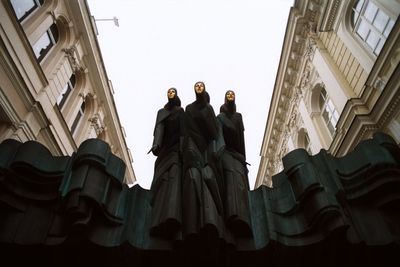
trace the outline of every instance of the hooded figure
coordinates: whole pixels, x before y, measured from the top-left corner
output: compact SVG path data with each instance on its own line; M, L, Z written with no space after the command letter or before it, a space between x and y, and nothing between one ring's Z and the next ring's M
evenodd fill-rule
M184 112L181 106L181 102L175 88L170 88L167 93L168 102L163 108L158 111L154 132L153 146L150 150L157 158L154 169L154 175L151 187L152 197L151 203L152 207L152 215L150 233L151 235L169 239L181 239L178 235L181 225L182 220L181 205L181 168L180 141L182 134L182 121Z
M223 212L223 206L221 198L222 176L222 168L219 168L219 156L223 148L223 140L220 128L213 109L209 103L209 95L205 90L205 86L203 82L197 82L195 85L196 100L185 108L184 125L183 160L183 230L185 237L205 230L214 233L219 237L223 237L224 233Z
M226 224L228 229L237 237L252 237L252 232L250 226L250 220L248 194L249 187L248 174L245 151L244 134L244 128L241 114L236 112L235 95L234 91L228 90L225 95L225 102L220 109L220 113L217 117L221 124L223 135L225 142L225 149L222 158L223 171L225 190L225 196L224 201Z

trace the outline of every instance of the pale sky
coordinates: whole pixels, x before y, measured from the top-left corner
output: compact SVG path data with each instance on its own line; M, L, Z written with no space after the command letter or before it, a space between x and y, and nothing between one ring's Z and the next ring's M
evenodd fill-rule
M147 153L151 147L157 111L167 102L167 90L171 87L175 87L182 102L183 108L195 100L194 85L197 81L203 81L210 96L212 105L217 116L227 90L235 90L237 111L242 113L245 130L246 156L249 167L249 186L253 189L260 161L260 151L282 46L289 10L293 4L292 0L120 0L88 0L91 12L95 19L112 19L115 15L120 23L117 28L112 21L97 21L98 37L108 76L112 82L115 93L114 97L121 123L125 130L127 143L133 156L133 166L137 180L141 187L150 189L156 157Z

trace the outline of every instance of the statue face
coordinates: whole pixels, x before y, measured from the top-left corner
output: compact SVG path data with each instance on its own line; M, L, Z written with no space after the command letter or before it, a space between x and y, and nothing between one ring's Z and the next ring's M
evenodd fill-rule
M167 93L168 99L173 99L176 95L176 90L174 88L170 88Z
M227 91L226 94L226 99L230 102L234 101L235 99L235 93L232 91Z
M194 87L196 92L196 93L200 94L201 93L205 90L205 86L203 82L197 82Z

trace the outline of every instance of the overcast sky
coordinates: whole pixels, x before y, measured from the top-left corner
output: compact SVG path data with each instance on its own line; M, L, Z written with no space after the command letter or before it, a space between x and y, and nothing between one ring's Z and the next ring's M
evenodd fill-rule
M217 115L223 102L226 90L235 90L237 111L242 113L245 129L246 156L249 163L249 173L250 187L253 189L260 161L260 151L271 97L282 47L283 39L290 7L294 0L112 0L88 0L91 12L95 19L105 19L118 18L119 28L111 21L97 21L98 37L108 76L112 82L115 92L114 96L121 123L125 130L127 143L133 155L133 166L138 183L144 188L150 189L156 156L147 153L152 145L153 133L157 111L167 102L166 91L171 87L177 88L183 108L195 100L194 85L197 81L203 81L211 98L211 103Z

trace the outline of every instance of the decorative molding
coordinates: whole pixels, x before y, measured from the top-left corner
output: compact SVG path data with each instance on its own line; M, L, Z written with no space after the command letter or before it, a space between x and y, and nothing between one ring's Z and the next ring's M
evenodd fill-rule
M89 118L89 122L90 122L92 127L95 129L96 133L97 136L101 134L105 129L105 127L101 120L100 116L97 112L92 118Z
M384 87L385 89L386 81L381 77L377 77L374 83L374 86L373 87L381 91L383 91Z
M317 34L319 17L321 16L325 2L320 0L303 1L297 8L293 8L289 17L288 27L292 25L290 36L285 38L285 42L289 45L282 50L282 55L287 59L278 74L280 81L276 86L274 90L279 92L272 101L277 103L273 115L268 123L265 137L262 145L265 149L270 160L264 163L267 167L260 166L260 170L265 170L265 173L260 172L260 177L257 177L257 183L260 184L259 179L271 179L269 175L273 174L274 169L272 162L276 156L283 153L279 149L278 144L282 144L283 147L284 132L289 132L289 129L297 127L299 121L297 116L299 103L300 99L302 99L304 95L303 91L305 86L309 83L311 72L309 66L304 70L303 66L307 66L306 60L312 61L317 45L318 32ZM285 114L284 118L278 121L276 118L281 117L283 112ZM282 129L279 131L274 129Z
M71 46L70 48L63 48L62 50L65 54L74 72L85 72L85 68L86 69L83 65L79 57L77 50L75 46Z
M340 5L340 1L338 0L330 0L332 1L328 1L328 3L326 7L323 20L319 29L322 32L332 31L334 23L338 14L339 7Z
M398 108L400 104L400 93L397 93L392 100L388 107L386 107L386 109L384 113L381 117L379 121L377 123L379 129L382 129L385 124L387 123L388 119L393 118L394 115L397 110L398 112Z

